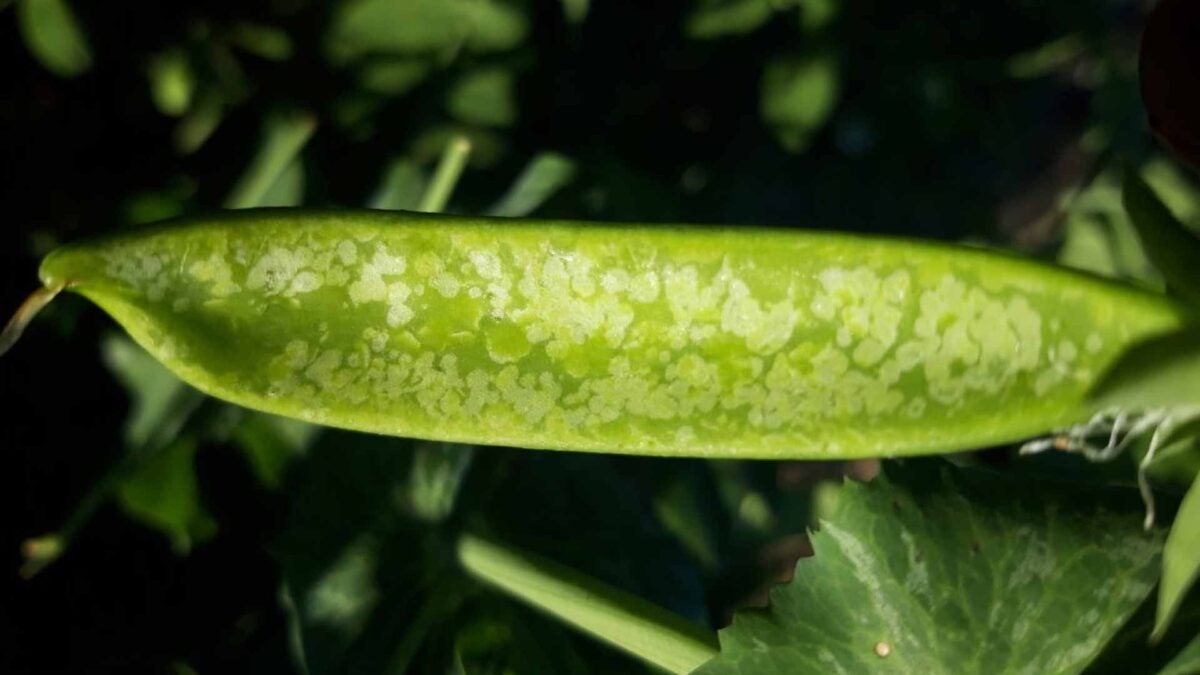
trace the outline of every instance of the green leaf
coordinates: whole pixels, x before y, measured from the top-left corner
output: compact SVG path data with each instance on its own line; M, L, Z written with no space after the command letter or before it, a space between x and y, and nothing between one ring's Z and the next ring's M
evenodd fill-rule
M1096 384L1089 396L1097 408L1150 409L1200 404L1200 336L1192 329L1150 339L1133 347L1120 357Z
M805 57L781 57L769 61L763 73L760 90L760 110L765 123L772 128L781 144L790 151L799 152L806 148L813 134L822 127L836 104L839 90L839 74L836 60L828 55Z
M339 5L327 37L327 50L332 61L342 63L369 55L409 55L452 52L462 47L480 53L510 50L520 44L525 38L529 30L526 16L506 2L490 0L352 0Z
M239 22L233 26L230 35L231 42L241 49L271 61L285 61L291 58L294 49L291 38L285 30L276 27L245 22Z
M194 468L194 457L197 446L195 439L185 436L172 442L163 450L147 457L136 465L132 472L122 479L117 488L118 500L126 512L136 519L164 532L171 538L174 548L180 552L187 552L195 542L207 539L215 533L217 526L201 506Z
M196 388L239 405L331 426L462 443L680 456L832 458L929 453L1009 442L1079 421L1094 411L1085 397L1099 376L1127 346L1182 325L1181 309L1160 296L999 253L908 241L766 229L666 228L430 216L372 211L246 210L59 249L42 264L42 283L85 295L112 314L139 343Z
M165 115L179 117L185 114L191 106L196 87L195 77L185 51L178 49L170 49L152 58L147 73L150 81L152 97L157 108Z
M373 60L363 64L356 73L360 84L369 91L388 96L400 96L410 91L427 78L431 71L431 65L424 59L390 58Z
M244 452L256 476L261 484L271 489L277 489L281 486L285 471L294 459L306 451L316 435L317 427L295 420L255 412L244 417L232 432L232 438Z
M1200 576L1200 478L1197 478L1184 498L1167 539L1163 554L1163 571L1159 591L1159 600L1153 639L1159 640L1169 627L1186 594Z
M429 592L430 576L446 566L437 564L418 523L408 520L398 494L403 493L411 460L406 441L330 431L322 436L289 476L285 486L292 506L285 530L272 547L294 608L293 620L309 675L339 672L398 672L386 668Z
M885 476L868 485L848 484L829 518L811 538L816 555L797 564L794 581L773 591L768 610L741 612L721 634L721 654L695 672L699 675L730 673L927 672L1078 672L1088 665L1154 588L1161 535L1141 532L1141 505L1134 492L952 469L948 465L926 461L888 467Z
M541 153L532 159L503 197L487 211L488 215L503 217L524 217L534 212L557 192L573 180L576 172L576 164L564 156L554 153Z
M498 67L486 67L467 72L452 85L447 96L447 107L450 113L462 122L484 126L503 127L512 125L516 120L518 115L514 93L515 75L510 69Z
M46 69L61 77L72 78L90 70L93 60L87 40L74 13L64 0L20 0L17 9L21 35L28 49Z
M1157 675L1195 675L1200 673L1200 635L1198 635L1164 668Z
M773 16L776 11L770 0L704 0L688 15L685 25L685 32L688 37L696 39L710 39L750 33L762 26Z
M1183 226L1137 173L1130 168L1126 168L1123 184L1123 202L1151 261L1164 276L1170 289L1193 306L1200 306L1200 275L1196 271L1200 261L1200 238Z

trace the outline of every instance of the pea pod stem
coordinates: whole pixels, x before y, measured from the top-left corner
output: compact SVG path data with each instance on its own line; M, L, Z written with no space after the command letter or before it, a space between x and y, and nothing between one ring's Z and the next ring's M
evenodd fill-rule
M15 345L28 325L36 316L42 310L65 288L66 284L59 283L54 285L42 287L33 292L20 306L0 333L0 357Z
M451 140L447 145L442 155L432 180L421 200L418 210L427 213L438 213L444 210L463 171L471 151L471 143L466 137L458 136Z
M460 538L457 548L459 562L473 577L647 662L672 673L689 673L718 654L716 635L658 606L569 568L537 555L493 542L473 534L465 534Z

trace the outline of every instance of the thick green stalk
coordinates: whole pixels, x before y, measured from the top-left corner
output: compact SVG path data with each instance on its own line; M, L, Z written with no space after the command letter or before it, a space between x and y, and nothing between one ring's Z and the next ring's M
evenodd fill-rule
M671 673L688 673L715 656L719 652L715 635L660 607L559 564L536 555L494 543L470 534L461 537L458 546L459 561L472 576L593 636Z

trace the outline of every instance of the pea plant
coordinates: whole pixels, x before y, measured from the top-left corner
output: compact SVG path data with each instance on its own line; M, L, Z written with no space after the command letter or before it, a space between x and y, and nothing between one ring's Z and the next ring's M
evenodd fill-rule
M291 668L302 673L831 673L1196 673L1200 661L1200 340L1197 333L1200 193L1167 161L1110 163L1074 196L1058 262L975 245L829 231L683 223L633 223L529 217L575 175L576 164L554 152L537 155L499 199L476 215L446 212L471 158L488 150L488 136L439 129L423 141L441 152L429 177L412 161L396 161L361 208L302 208L305 174L299 157L316 132L318 115L278 111L265 119L262 144L217 211L173 217L150 206L143 227L60 245L42 258L38 288L0 332L0 356L21 358L21 333L74 294L97 306L121 328L101 345L104 363L132 394L123 456L58 529L24 542L22 575L29 579L66 557L105 501L164 534L181 556L212 538L218 526L199 496L194 457L208 441L236 445L264 489L289 495L286 522L272 542ZM363 0L335 11L328 57L374 89L404 89L431 75L425 60L376 58L391 39L388 18L441 17L444 29L411 38L478 55L513 49L525 38L522 15L503 3L390 3ZM774 60L764 72L763 115L781 147L802 152L835 98L832 57ZM209 82L210 107L190 84L190 56L161 53L148 70L158 105L180 117L180 151L194 152L242 97ZM59 0L17 0L30 46L57 75L74 77L92 66L77 20ZM696 40L754 30L772 15L763 3L710 3L690 14L684 28ZM482 126L503 126L506 107L469 101L507 83L508 71L482 68L447 103ZM286 61L287 35L241 26L204 32L206 59L244 42ZM819 3L804 3L805 30L817 35L828 20ZM801 111L774 89L803 78ZM1055 58L1060 46L1013 64L1019 74ZM587 15L587 3L563 3L568 17ZM792 475L812 493L779 489Z

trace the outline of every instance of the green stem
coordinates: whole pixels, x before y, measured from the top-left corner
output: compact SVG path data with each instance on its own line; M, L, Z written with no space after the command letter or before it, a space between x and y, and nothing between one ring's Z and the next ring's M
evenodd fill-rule
M443 212L465 166L471 150L470 140L465 137L459 135L449 142L443 153L433 178L422 198L417 210L422 212L431 213Z
M460 563L472 576L647 662L672 673L689 673L719 653L716 635L658 606L547 559L466 534L460 538L457 549Z
M316 122L312 115L305 113L297 113L267 121L262 146L226 199L225 207L231 209L250 208L259 205L270 188L303 148L315 130Z

